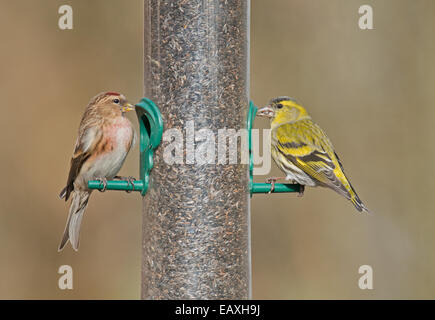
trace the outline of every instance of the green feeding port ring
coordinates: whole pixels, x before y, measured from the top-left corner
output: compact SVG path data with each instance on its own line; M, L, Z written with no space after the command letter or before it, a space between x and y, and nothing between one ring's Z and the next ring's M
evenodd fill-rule
M248 136L249 158L249 164L250 190L251 196L255 193L271 193L271 184L267 183L253 183L253 173L254 165L252 147L252 126L258 109L251 100L249 106L247 121ZM300 184L287 184L275 183L275 187L272 193L300 192Z
M140 126L140 176L143 182L142 196L146 194L149 186L149 175L154 163L153 159L154 151L159 145L161 141L163 132L163 122L160 110L155 104L154 102L147 98L143 98L136 106L136 111Z
M145 195L149 186L149 175L154 163L153 159L154 151L160 144L163 132L163 122L160 110L155 104L154 102L147 98L143 98L136 106L136 113L138 118L140 129L140 180L134 181L134 186L127 181L117 180L113 180L107 181L106 190L135 191L140 191L142 195ZM103 186L101 182L97 180L93 180L88 182L89 189L103 190Z

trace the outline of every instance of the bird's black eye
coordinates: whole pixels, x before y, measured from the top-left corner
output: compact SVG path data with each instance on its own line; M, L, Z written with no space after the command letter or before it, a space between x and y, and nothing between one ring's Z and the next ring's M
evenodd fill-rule
M277 104L276 107L278 109L280 109L284 106L281 104Z
M118 99L114 99L113 102L117 104L121 101Z

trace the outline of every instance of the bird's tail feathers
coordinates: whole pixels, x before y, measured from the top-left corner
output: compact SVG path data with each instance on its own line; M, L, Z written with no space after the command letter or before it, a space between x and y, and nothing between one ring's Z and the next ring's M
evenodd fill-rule
M64 187L61 191L59 195L60 200L61 199L65 198L67 192L67 188L69 186Z
M62 239L58 249L58 251L62 251L64 247L69 240L74 250L78 252L79 240L80 229L82 218L87 206L90 193L85 191L73 191L72 198L67 221Z
M348 184L346 188L343 184L342 186L339 190L335 189L336 191L352 202L352 203L359 212L365 212L369 214L373 214L372 213L363 203L360 199L352 185L349 180L347 180Z
M365 212L369 214L373 214L372 213L363 203L355 192L354 193L350 199L350 200L355 207L359 212Z

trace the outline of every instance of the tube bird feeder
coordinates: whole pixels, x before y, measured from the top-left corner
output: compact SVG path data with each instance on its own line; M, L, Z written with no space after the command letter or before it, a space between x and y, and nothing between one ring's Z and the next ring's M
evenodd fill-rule
M251 297L250 219L249 200L250 194L249 165L240 163L217 163L217 157L205 164L199 161L204 137L217 136L220 129L231 128L237 130L245 128L249 98L249 1L222 1L184 0L174 1L144 0L144 94L159 106L164 122L165 130L174 129L182 134L182 159L176 163L167 163L164 159L165 141L155 150L154 163L148 190L143 199L142 299L247 299Z

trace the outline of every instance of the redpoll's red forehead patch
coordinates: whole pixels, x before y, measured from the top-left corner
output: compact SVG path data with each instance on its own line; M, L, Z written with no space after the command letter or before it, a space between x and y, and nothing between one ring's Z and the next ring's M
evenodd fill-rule
M120 93L114 92L106 92L106 95L109 95L120 96Z

